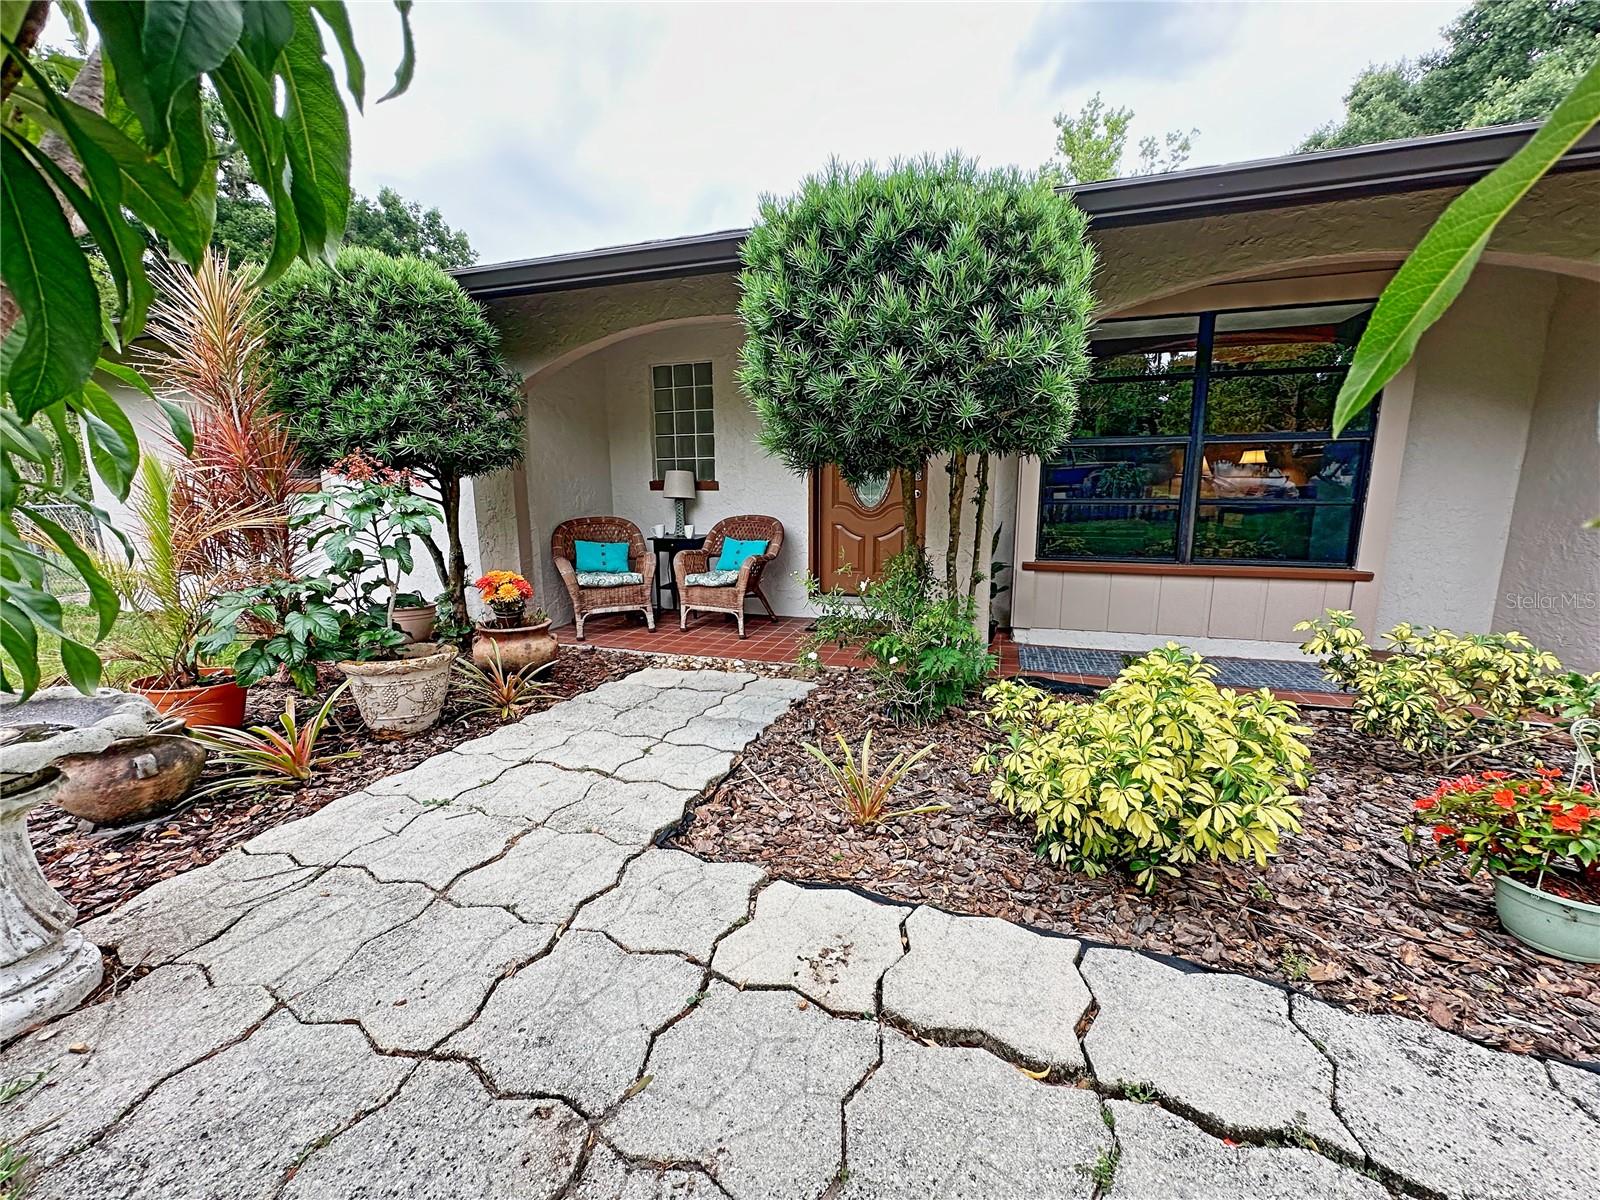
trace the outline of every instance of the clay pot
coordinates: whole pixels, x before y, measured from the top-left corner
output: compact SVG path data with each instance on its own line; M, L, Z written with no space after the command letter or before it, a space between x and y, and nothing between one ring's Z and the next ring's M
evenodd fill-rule
M494 660L493 647L498 646L502 665L511 669L533 668L537 670L553 662L559 653L558 643L550 631L551 622L547 620L537 624L507 628L480 625L476 626L472 652L473 661L481 666L489 666Z
M174 718L162 724L150 736L120 740L98 754L69 756L56 762L64 777L53 801L69 813L97 824L118 824L157 814L173 806L187 794L200 774L207 757L205 748L185 734L182 720Z
M406 637L409 642L414 644L430 641L434 633L437 616L436 607L431 605L412 607L397 607L393 614L393 623Z
M394 660L340 661L337 668L351 681L351 693L366 728L381 736L401 736L423 731L435 725L443 709L448 690L450 666L457 652L455 646L426 642L400 647Z
M240 728L244 724L247 690L235 681L231 671L224 668L202 668L200 674L206 677L218 677L215 682L208 681L193 687L163 687L157 685L154 677L138 680L129 685L129 689L149 699L162 714L181 718L191 728L210 725Z

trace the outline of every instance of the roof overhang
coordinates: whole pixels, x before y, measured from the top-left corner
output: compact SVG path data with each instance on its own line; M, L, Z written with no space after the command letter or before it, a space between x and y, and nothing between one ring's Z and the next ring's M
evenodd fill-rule
M1406 192L1466 186L1487 174L1525 144L1539 123L1525 123L1364 146L1099 182L1062 188L1100 229ZM737 271L739 248L748 230L733 230L459 269L450 272L471 295L484 300L623 283ZM1600 169L1600 126L1594 127L1569 150L1554 170Z

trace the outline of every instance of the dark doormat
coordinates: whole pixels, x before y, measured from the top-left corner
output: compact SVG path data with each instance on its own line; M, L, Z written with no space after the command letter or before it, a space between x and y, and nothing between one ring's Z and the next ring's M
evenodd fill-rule
M1316 666L1306 663L1265 659L1207 656L1206 661L1217 670L1216 681L1219 685L1237 688L1267 687L1284 691L1333 692L1338 690ZM1111 650L1018 644L1019 665L1022 671L1114 677L1121 671L1127 659L1138 658L1138 653Z

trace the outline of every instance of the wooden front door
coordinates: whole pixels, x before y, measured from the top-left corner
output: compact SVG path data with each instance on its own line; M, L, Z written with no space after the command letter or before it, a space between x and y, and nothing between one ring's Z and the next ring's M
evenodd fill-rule
M858 588L862 578L876 579L885 563L906 547L900 482L898 472L875 485L852 489L835 466L829 464L813 474L812 569L825 590L839 587L852 591ZM920 474L918 480L917 518L920 529L924 519L925 501Z

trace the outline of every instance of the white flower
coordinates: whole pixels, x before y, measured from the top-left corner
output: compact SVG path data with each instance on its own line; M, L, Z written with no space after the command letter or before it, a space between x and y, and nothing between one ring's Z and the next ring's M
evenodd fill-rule
M898 664L898 657L894 656L891 656L888 661L889 665L893 666Z
M810 651L807 656L808 659L814 661L818 659L818 653L815 651Z

